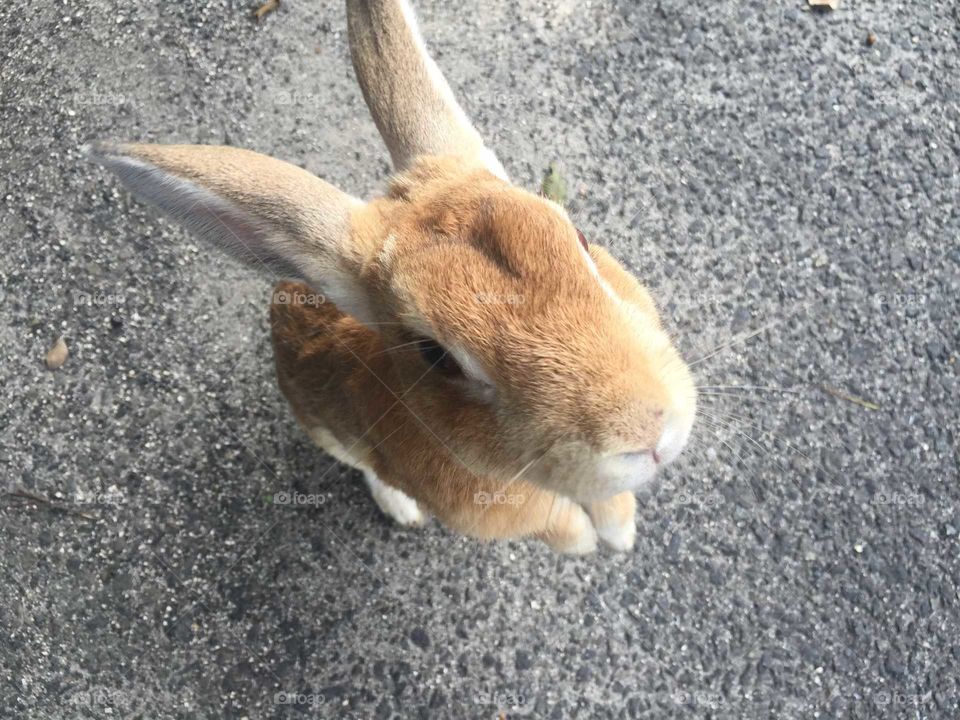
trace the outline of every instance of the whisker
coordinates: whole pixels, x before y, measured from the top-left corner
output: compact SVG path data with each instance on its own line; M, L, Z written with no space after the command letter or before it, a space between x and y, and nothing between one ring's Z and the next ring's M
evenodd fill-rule
M366 322L366 321L361 323L365 326L372 326L377 325L375 326L388 325L403 325L405 324L397 321L388 321Z
M717 440L727 448L730 450L730 451L744 467L745 470L748 466L747 463L741 455L735 451L733 447L718 435ZM749 472L745 476L746 481L750 488L752 493L758 504L764 504L758 493ZM766 525L766 524L761 517L761 521Z
M812 301L803 305L794 312L785 317L770 322L753 331L735 338L725 344L718 347L704 356L688 364L693 366L702 362L714 356L723 350L756 336L769 329L781 324L795 314L805 311L814 302Z
M391 437L399 431L406 427L408 420L404 418L404 421L397 427L377 442L378 443L370 448L371 451L375 450L378 448Z
M374 357L401 349L417 345L419 345L423 342L423 338L403 343L393 346L371 354L369 357Z
M746 341L760 334L782 322L782 318L766 324L755 330L743 335L736 337L730 341L716 348L707 354L687 364L692 367L709 359L726 349L733 346Z
M772 386L733 385L719 385L711 386L705 385L696 387L697 391L712 390L747 390L760 391L781 392L793 394L801 394L801 390L797 390Z
M331 332L331 327L333 323L338 322L335 320L332 322L324 322L322 327L320 327L304 335L303 338L308 339L316 337L322 334ZM404 325L404 323L385 321L381 322L362 323L362 325L372 330L373 330L373 326L388 325ZM343 316L352 318L352 316Z
M745 432L716 416L707 414L712 420L732 430L746 439L759 449L765 456L770 457L776 464L795 485L802 498L802 488L797 480L791 474L783 464L771 453L770 449L765 446L760 444L757 440Z
M548 530L552 528L553 520L554 519L553 515L557 500L559 494L553 493L551 504L547 517L546 526Z
M781 442L788 448L797 453L806 459L813 465L820 470L829 478L835 481L831 484L837 489L842 491L843 487L837 483L834 474L829 471L810 456L780 436L758 425L751 423L744 418L728 414L729 419L740 421L753 428L777 441Z
M545 457L552 448L552 446L544 450L541 454L530 461L512 478L497 491L503 493L527 471L534 465ZM476 516L474 523L461 534L470 536L471 532L478 526L480 517L488 511L492 504L489 504L484 506Z
M726 447L739 461L745 468L749 467L743 457L728 443L723 438L720 433L724 429L729 430L729 427L723 427L713 420L703 416L698 413L701 421L696 427L710 430L713 434L714 439ZM754 480L748 472L744 477L756 501L762 505L764 501L760 497L754 484ZM773 530L769 523L765 521L761 514L756 515L760 522L771 531Z
M739 395L733 393L715 392L700 392L696 397L705 399L726 398L734 398L741 402L748 402L766 404L771 405L776 403L772 400Z

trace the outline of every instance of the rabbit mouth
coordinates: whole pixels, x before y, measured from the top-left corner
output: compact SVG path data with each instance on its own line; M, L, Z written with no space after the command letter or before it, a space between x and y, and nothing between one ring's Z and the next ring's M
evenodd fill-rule
M687 443L692 429L692 418L681 414L672 414L667 419L655 444L649 447L632 450L601 453L593 451L573 450L572 454L562 453L540 466L537 481L546 488L580 502L596 502L624 492L649 491L654 485L660 470L678 458Z
M659 466L658 457L655 457L655 451L625 453L604 457L598 462L597 483L599 493L606 495L612 495L620 492L635 491L649 484L654 478Z

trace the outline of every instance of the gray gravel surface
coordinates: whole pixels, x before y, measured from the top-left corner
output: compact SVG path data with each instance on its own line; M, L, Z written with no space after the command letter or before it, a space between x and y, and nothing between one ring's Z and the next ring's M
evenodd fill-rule
M389 165L350 69L340 0L289 0L259 25L246 4L220 0L149 3L46 1L0 4L0 466L5 489L51 499L0 497L0 717L23 718L403 717L686 718L955 718L960 710L960 563L958 559L958 294L960 290L960 27L956 2L844 1L835 13L812 13L803 2L572 0L417 1L424 33L467 109L517 182L533 189L550 160L563 165L578 225L650 284L687 355L703 385L762 387L715 390L690 449L642 503L637 548L626 556L559 557L533 541L486 545L453 536L435 524L421 531L398 530L379 514L356 475L310 446L275 387L265 317L270 282L215 254L132 199L77 151L94 138L235 144L290 159L357 195L381 190ZM43 355L61 334L72 352L62 369L46 370ZM264 499L291 489L315 497L313 506L281 506ZM761 327L763 332L712 355L710 351Z

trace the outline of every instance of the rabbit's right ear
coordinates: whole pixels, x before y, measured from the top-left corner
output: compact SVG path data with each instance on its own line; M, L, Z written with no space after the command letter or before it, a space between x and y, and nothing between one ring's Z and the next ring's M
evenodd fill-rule
M507 179L503 167L492 151L488 149L456 100L442 73L426 49L408 0L347 0L348 37L353 64L369 110L389 150L396 170L406 171L420 155L449 155L458 157L469 166L485 168L502 179Z
M281 278L300 278L331 299L343 311L366 323L372 322L372 312L359 276L365 255L361 240L353 231L352 220L365 204L296 166L254 152L223 146L119 144L97 143L87 148L88 156L113 171L134 194L150 202L205 239L257 269Z

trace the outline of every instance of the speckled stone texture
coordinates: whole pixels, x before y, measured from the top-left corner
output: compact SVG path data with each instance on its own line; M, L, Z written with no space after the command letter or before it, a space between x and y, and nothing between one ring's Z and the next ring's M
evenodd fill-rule
M150 3L45 1L0 4L0 467L5 489L52 499L0 497L0 718L497 718L933 718L958 717L960 638L958 535L958 294L960 290L960 10L948 0L919 3L842 0L836 12L812 13L805 2L485 0L481 3L415 2L430 46L465 106L516 182L533 189L551 160L564 167L574 218L590 240L606 246L651 286L685 355L712 392L690 449L641 502L637 548L626 556L560 557L533 541L481 546L432 525L418 532L394 527L379 514L358 477L314 448L296 425L274 383L266 319L269 281L214 253L130 197L77 150L95 138L234 144L290 159L351 192L368 197L383 187L389 164L352 74L340 0L288 0L258 25L248 4L217 0ZM42 357L60 334L72 352L62 369L47 371ZM314 497L308 506L274 505L273 493L295 491Z

